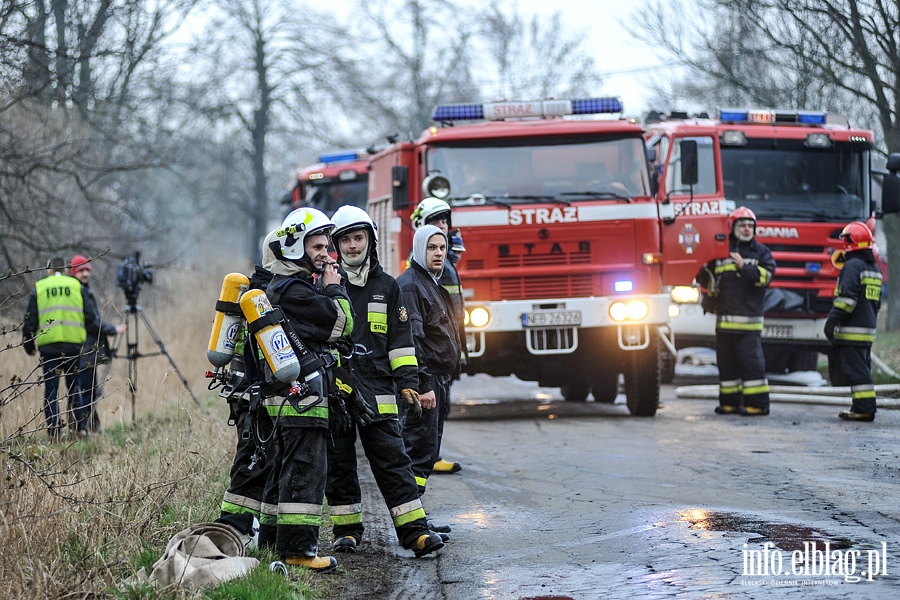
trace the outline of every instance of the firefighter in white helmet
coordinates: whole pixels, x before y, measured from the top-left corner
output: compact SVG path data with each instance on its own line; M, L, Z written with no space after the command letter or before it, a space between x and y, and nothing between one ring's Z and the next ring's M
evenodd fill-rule
M346 275L346 286L355 314L352 338L357 350L349 362L355 377L355 398L364 403L371 415L364 419L357 418L347 430L333 433L329 444L327 497L333 524L335 552L354 552L360 544L364 530L356 455L356 434L357 430L374 477L389 510L400 544L420 556L435 552L444 545L441 536L429 532L424 509L420 500L411 462L406 452L398 418L398 392L402 401L418 409L418 372L415 350L407 311L398 285L393 277L384 271L377 257L377 227L367 213L359 207L346 205L339 208L332 217L335 227L332 237L340 264ZM359 410L350 404L351 414Z
M428 223L439 228L448 238L449 246L443 272L439 282L450 294L459 329L460 345L463 353L461 357L460 369L466 364L465 324L465 306L460 278L456 266L460 259L460 253L465 251L459 230L452 228L451 207L446 201L429 197L421 201L411 216L413 226L415 230ZM433 472L440 474L452 474L461 470L460 463L443 460L439 453ZM443 426L450 409L449 401L441 410L439 426L439 451L443 432ZM455 373L453 379L458 379L459 373Z
M271 448L272 471L265 488L261 511L260 544L273 547L287 565L297 565L321 572L333 571L337 566L336 558L316 556L326 481L329 416L329 396L334 383L331 366L335 363L333 345L343 340L348 342L353 326L352 310L335 261L328 254L329 236L335 225L320 211L305 206L287 215L270 246L276 259L271 268L273 277L265 292L273 306L280 308L288 325L320 363L316 367L329 385L319 397L307 396L296 402L278 398L266 399L266 410L275 423L275 433Z

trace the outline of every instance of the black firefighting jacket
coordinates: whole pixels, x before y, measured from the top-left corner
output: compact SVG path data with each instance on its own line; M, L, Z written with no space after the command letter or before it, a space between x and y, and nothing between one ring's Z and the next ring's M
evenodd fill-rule
M710 260L698 273L695 279L704 290L717 316L717 330L741 332L746 331L762 331L765 293L773 278L776 266L770 250L754 238L748 242L740 242L731 234L730 241L731 251L739 253L745 261L740 271L733 259L729 257Z
M403 297L397 281L387 273L372 255L370 268L365 287L345 283L354 312L354 324L352 339L356 347L351 363L355 378L357 392L380 416L392 418L398 415L396 399L397 391L404 388L418 389L418 366L415 347L410 326L409 313L403 302Z
M426 393L432 390L431 374L453 375L459 367L460 355L459 329L454 314L451 298L446 289L439 285L426 269L415 261L411 261L409 268L396 279L403 293L404 303L408 309L412 332L415 342L417 359L419 370L419 394Z
M837 343L853 345L871 345L875 338L877 312L880 308L882 289L882 275L870 250L847 252L844 265L840 272L834 293L835 298L827 320L835 322L834 339Z

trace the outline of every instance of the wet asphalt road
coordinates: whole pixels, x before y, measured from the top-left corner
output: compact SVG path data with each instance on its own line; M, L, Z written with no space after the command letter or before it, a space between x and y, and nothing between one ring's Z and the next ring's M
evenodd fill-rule
M424 500L433 520L453 525L452 540L433 561L401 561L396 596L466 600L481 598L900 598L900 410L882 410L874 423L846 423L837 419L836 407L774 404L770 417L715 416L712 401L677 399L674 386L664 386L660 411L655 418L630 418L621 395L615 405L563 403L558 392L508 378L466 377L454 386L455 407L444 436L443 455L464 465L459 474L432 476ZM861 575L878 565L879 575Z

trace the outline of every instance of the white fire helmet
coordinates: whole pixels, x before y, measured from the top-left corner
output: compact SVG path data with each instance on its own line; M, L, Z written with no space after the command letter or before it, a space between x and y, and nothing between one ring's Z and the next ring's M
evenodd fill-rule
M443 213L446 213L446 217L448 224L448 229L452 228L451 221L451 206L446 202L436 198L430 197L422 200L411 215L412 224L414 229L418 229Z
M335 224L323 213L315 208L304 207L293 211L285 218L280 229L275 232L284 257L291 260L301 259L305 253L305 238L310 235L323 235L330 236Z
M376 245L378 241L377 230L377 226L365 210L352 205L344 205L337 209L332 218L335 228L332 233L332 237L337 245L337 241L340 236L344 234L358 229L367 228L371 235L371 241Z

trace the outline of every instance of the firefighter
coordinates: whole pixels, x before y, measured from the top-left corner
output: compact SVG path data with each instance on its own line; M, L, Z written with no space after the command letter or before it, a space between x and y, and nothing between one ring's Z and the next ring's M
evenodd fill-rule
M439 283L449 292L459 330L460 346L463 352L460 362L461 369L466 363L465 306L460 278L456 266L460 259L460 253L465 250L459 230L452 230L451 207L445 201L434 198L424 198L411 215L413 227L417 230L423 225L428 224L438 227L448 238L450 245ZM440 474L451 474L460 471L462 467L459 463L447 461L440 457L440 445L443 435L444 423L450 411L450 399L448 394L446 403L439 408L438 441L438 458L434 465L434 472ZM453 379L459 379L459 372L456 372Z
M266 454L272 462L263 497L259 544L273 547L286 564L303 566L318 572L331 572L338 566L335 557L317 555L326 480L330 389L334 385L332 367L335 361L331 346L340 340L349 339L353 326L352 310L335 262L328 254L329 236L334 226L325 214L315 209L305 207L293 211L285 219L275 241L270 246L276 258L271 269L273 277L265 293L274 306L280 307L287 323L299 340L320 365L315 368L321 375L308 381L320 383L317 394L311 394L297 401L294 394L266 399L266 410L274 422L275 432Z
M237 380L232 383L227 395L230 410L229 423L236 427L237 441L228 487L222 499L219 521L231 524L243 533L252 535L254 527L258 531L264 489L271 465L271 459L266 461L265 444L271 439L273 427L272 420L260 405L263 397L273 395L274 391L264 379L259 357L252 354L255 349L245 329L239 334L230 368ZM262 265L256 265L250 278L248 289L266 290L273 276L271 269L275 268L276 257L269 245L276 240L276 231L268 233L264 240L262 250Z
M876 396L871 375L871 348L875 338L877 313L880 307L882 290L882 275L877 265L873 235L868 226L861 222L852 222L843 229L839 237L844 243L844 250L836 252L833 258L835 265L841 268L834 294L835 298L824 327L824 332L833 347L828 360L832 369L832 385L849 385L851 393L851 410L839 412L839 418L850 421L874 421L876 409Z
M383 271L377 256L377 233L375 224L365 211L355 206L344 205L331 217L336 226L332 236L341 266L346 274L346 286L354 311L353 341L357 350L351 359L356 395L366 405L355 410L368 410L344 431L333 433L329 443L327 498L333 524L335 552L355 552L364 532L355 445L357 430L377 484L389 510L400 544L420 557L436 551L444 545L441 536L429 532L424 509L420 500L411 462L406 452L398 418L397 393L415 411L421 412L417 393L418 375L415 349L406 308L398 285L393 277Z
M460 346L459 329L449 292L438 283L446 263L447 237L437 226L423 224L415 233L410 267L397 278L408 311L415 345L419 375L418 388L422 411L421 417L407 409L402 417L403 433L407 451L412 461L420 496L425 492L426 484L439 455L440 445L440 412L449 402L449 391L452 378L459 370ZM432 529L446 531L447 527Z
M82 346L87 336L87 328L98 329L94 311L86 310L80 281L66 274L66 262L62 257L54 256L48 261L46 277L36 282L34 291L30 296L23 327L23 347L28 355L34 355L36 349L40 355L44 385L44 417L51 441L58 441L61 434L57 396L61 377L66 378L70 424L78 437L87 436L85 415L78 375Z
M713 259L699 271L695 279L704 291L704 307L716 313L716 353L719 372L719 406L714 410L718 414L741 414L747 416L763 416L769 414L769 388L765 373L765 364L761 341L765 292L772 280L776 266L769 249L755 239L756 216L747 207L739 207L728 216L727 225L729 233L730 254L727 258Z

